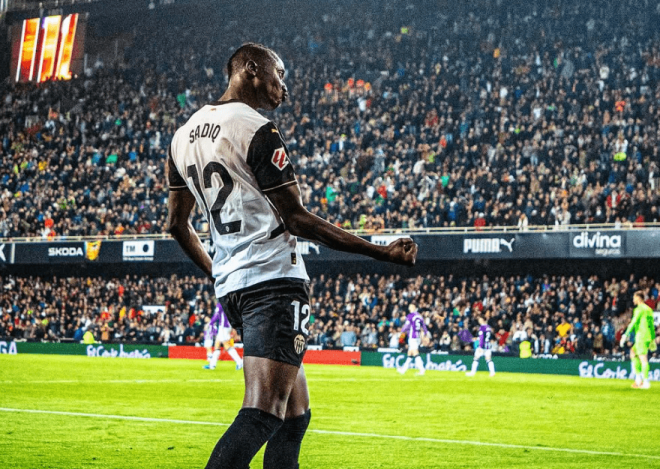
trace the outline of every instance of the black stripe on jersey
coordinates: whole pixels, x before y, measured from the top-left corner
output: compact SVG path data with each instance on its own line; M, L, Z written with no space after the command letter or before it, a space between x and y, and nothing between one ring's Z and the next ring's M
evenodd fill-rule
M171 146L168 149L167 171L169 190L172 191L181 190L187 188L187 185L185 179L181 177L175 165L173 160Z
M284 143L278 130L272 122L268 122L259 129L254 135L248 149L247 162L253 173L261 190L266 191L296 183L295 172L289 159L289 152Z
M276 229L272 231L269 237L269 239L273 239L282 234L286 231L286 229L284 224L280 224Z

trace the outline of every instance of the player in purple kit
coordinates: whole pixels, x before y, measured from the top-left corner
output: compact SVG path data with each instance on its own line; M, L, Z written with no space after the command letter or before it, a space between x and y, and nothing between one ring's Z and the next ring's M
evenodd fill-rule
M467 376L475 376L479 363L480 358L484 356L488 365L489 371L491 377L495 375L495 368L492 360L491 339L492 335L492 330L483 316L479 316L478 320L480 325L478 335L478 345L475 352L471 371L466 373Z
M407 332L408 336L408 356L403 366L397 370L403 375L414 360L419 375L423 375L425 372L423 361L419 354L419 346L422 338L429 335L428 329L421 314L417 311L417 307L413 303L409 307L409 313L406 318L406 321L401 331L402 334Z
M205 317L204 336L204 346L207 352L207 361L210 363L211 362L214 350L213 349L216 335L217 335L218 321L213 321L207 316ZM204 367L208 369L208 365Z
M242 369L243 365L243 361L234 347L233 340L231 336L232 328L226 315L220 303L216 304L216 311L206 327L205 334L205 342L204 344L207 349L207 358L210 363L203 368L212 370L216 368L217 362L221 354L220 345L224 348L236 363L236 370Z

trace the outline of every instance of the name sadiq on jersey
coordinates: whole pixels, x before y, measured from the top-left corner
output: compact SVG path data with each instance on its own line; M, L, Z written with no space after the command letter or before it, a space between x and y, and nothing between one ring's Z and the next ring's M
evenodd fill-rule
M192 145L196 139L201 138L211 138L214 143L221 130L220 125L216 124L211 124L207 123L202 126L198 125L190 131L189 137L189 141Z

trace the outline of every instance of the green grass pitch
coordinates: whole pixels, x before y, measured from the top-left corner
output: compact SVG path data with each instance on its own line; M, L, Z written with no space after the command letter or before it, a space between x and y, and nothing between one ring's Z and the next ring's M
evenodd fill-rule
M310 365L306 367L311 393L313 418L301 451L301 468L329 469L492 468L623 468L660 467L660 382L648 391L630 389L630 381L583 379L575 377L499 373L491 379L484 371L469 379L463 373L430 371L420 378L411 371L402 377L393 369ZM203 468L216 442L238 411L243 393L242 373L234 370L231 363L221 363L216 371L203 370L201 361L152 359L142 360L40 355L0 356L0 468ZM252 463L252 469L262 467L262 450Z

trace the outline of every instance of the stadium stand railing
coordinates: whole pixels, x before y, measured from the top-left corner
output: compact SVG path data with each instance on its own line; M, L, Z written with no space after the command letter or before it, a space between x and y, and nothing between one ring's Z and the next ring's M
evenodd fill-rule
M487 226L478 228L469 226L461 227L434 227L411 229L396 228L373 230L345 230L351 233L360 236L387 235L427 235L431 234L444 235L451 235L469 233L481 234L498 233L547 232L587 231L588 232L651 229L655 230L660 229L660 223L642 223L638 224L630 222L619 224L586 224L564 225L547 225L529 226L523 229L516 226ZM159 240L172 239L171 235L164 233L146 234L99 235L95 236L67 236L45 237L38 236L22 237L0 237L0 243L10 242L15 243L71 241L108 240L150 239ZM208 239L210 233L199 233L201 239Z

